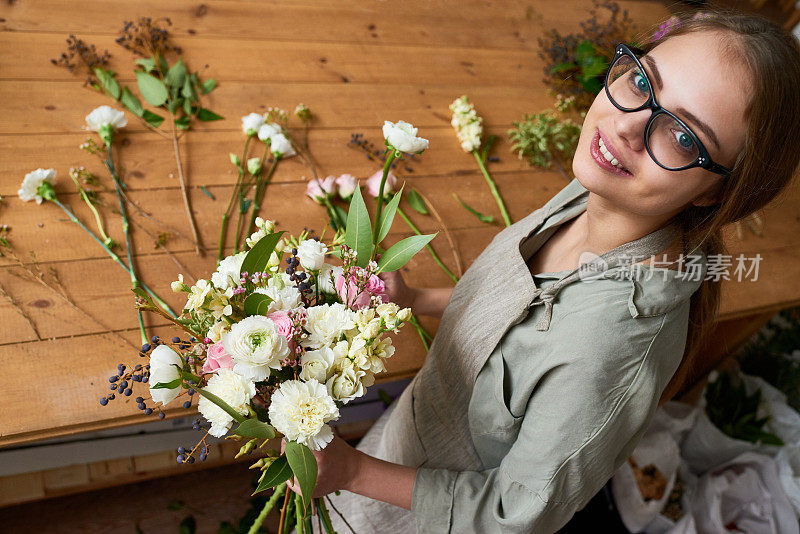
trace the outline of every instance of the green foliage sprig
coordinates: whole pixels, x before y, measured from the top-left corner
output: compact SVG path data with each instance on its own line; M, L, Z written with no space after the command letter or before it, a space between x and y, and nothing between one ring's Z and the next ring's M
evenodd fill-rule
M511 123L515 127L507 132L513 144L511 149L517 153L519 159L527 159L531 165L548 169L554 166L563 174L568 177L566 169L571 168L571 162L580 136L581 126L570 117L565 116L565 112L574 100L563 101L559 100L556 107L562 111L547 110L540 113L525 115L521 121Z

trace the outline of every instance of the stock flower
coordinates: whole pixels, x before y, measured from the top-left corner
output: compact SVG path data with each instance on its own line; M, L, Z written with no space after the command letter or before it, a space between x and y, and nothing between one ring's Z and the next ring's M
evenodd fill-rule
M366 184L367 193L373 197L377 198L379 194L383 171L379 170L368 178ZM390 170L387 175L384 185L384 199L395 190L397 179L393 172Z
M399 306L392 302L388 302L379 305L375 308L377 313L384 321L388 329L389 328L393 328L393 326L398 320L398 314L400 310Z
M283 434L287 441L294 441L307 446L312 450L322 450L333 438L332 430L326 423L331 420L339 417L339 411L334 401L327 392L325 385L316 380L312 379L306 382L298 380L291 380L282 383L272 396L269 412L270 421L277 431Z
M178 370L174 365L177 365L182 368L183 362L177 352L165 345L159 345L152 352L150 356L150 367L149 388L152 399L165 405L172 401L179 395L181 388L177 387L172 389L162 388L152 388L159 383L168 383L180 377Z
M250 380L263 381L269 376L270 369L281 369L280 361L290 355L286 338L278 334L275 323L265 316L255 315L246 318L237 323L232 325L229 331L222 335L222 342L227 353L231 355L235 363L234 371Z
M482 118L477 115L473 104L469 102L468 97L465 95L456 99L449 107L453 114L451 120L451 124L455 130L463 151L470 152L480 147L481 142L482 128Z
M265 220L260 217L256 217L255 221L256 231L250 235L250 237L246 238L246 243L248 247L252 248L261 238L265 237L268 233L272 233L274 230L274 222L270 220Z
M224 401L237 412L243 415L247 415L249 402L256 393L255 384L230 369L221 368L209 380L204 390L215 395ZM198 403L198 409L203 416L212 425L208 432L213 436L220 438L224 436L232 425L233 419L227 412L205 397L201 396Z
M229 256L220 261L216 271L211 277L211 281L215 288L224 290L230 287L236 287L240 279L240 270L247 252L241 252L234 255Z
M212 285L206 279L199 279L195 285L190 288L190 294L184 309L193 310L199 310L204 304L212 289Z
M223 334L229 330L229 325L225 320L220 320L213 324L211 328L210 327L205 336L210 339L212 343L217 343L221 341Z
M182 292L186 292L190 291L189 286L184 283L183 275L179 273L178 276L178 280L171 282L171 288L173 292L177 293Z
M265 118L263 115L255 113L251 113L246 116L242 117L242 128L245 134L249 136L256 135L262 126L265 122Z
M319 204L323 204L326 199L336 194L336 190L337 188L334 176L329 176L323 179L311 179L307 184L306 192L307 196Z
M234 365L232 357L226 352L222 343L218 342L207 348L205 361L202 370L203 373L211 373L216 372L221 369L232 369Z
M302 267L307 270L312 270L316 271L320 270L324 262L327 247L320 240L308 239L301 242L297 248L297 256Z
M304 352L300 360L302 370L298 377L306 381L313 379L317 380L321 383L325 383L329 371L333 365L334 361L334 351L329 347L326 346L316 350L311 349Z
M305 347L318 348L335 343L339 340L342 334L354 328L355 324L354 320L355 316L354 312L341 303L316 305L307 309L307 318L306 329L310 334L302 343Z
M428 148L429 144L428 140L417 136L417 129L410 124L404 121L400 121L393 123L389 121L385 121L383 127L383 134L388 144L395 149L410 154L418 154Z
M280 126L274 123L264 123L258 129L257 133L258 137L261 141L266 142L271 139L273 135L280 134L282 130Z
M56 174L55 169L45 169L39 168L25 175L24 179L18 192L18 196L24 201L28 201L35 200L37 204L41 204L43 199L49 199L49 195L55 196L52 187Z
M343 174L335 179L335 183L338 188L338 195L344 200L349 200L359 185L357 178L350 174Z
M271 136L270 151L276 156L284 158L294 156L296 153L287 137L283 133L278 133Z
M86 116L85 120L89 129L97 132L106 145L110 145L111 143L114 131L127 125L127 120L123 112L106 105L102 105L95 109Z
M351 270L349 280L346 280L344 274L339 274L335 277L334 282L335 288L340 298L345 301L349 307L359 309L369 306L372 296L378 296L384 299L387 297L385 283L375 274L370 275L366 285L362 291L358 294L358 285L356 282L356 276L364 276L365 270L360 267L352 267Z

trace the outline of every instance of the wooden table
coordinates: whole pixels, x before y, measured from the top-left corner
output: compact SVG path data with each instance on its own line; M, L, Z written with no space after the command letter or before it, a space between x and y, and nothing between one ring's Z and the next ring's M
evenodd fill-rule
M123 80L131 84L131 55L113 42L122 22L143 15L171 18L173 35L191 69L218 80L219 88L210 95L209 107L225 117L224 121L201 124L181 141L194 211L209 254L199 258L185 239L173 238L166 245L195 277L208 276L213 269L219 220L236 178L227 153L242 151L241 116L276 105L290 111L302 101L316 116L309 145L324 174L350 173L366 178L379 166L348 145L351 133L360 133L380 146L382 121L409 120L431 141L430 148L402 179L428 196L449 226L466 267L501 228L479 223L455 201L452 191L482 213L496 213L494 202L472 156L461 151L449 121L449 103L467 93L484 119L487 133L499 135L491 170L516 221L541 205L567 183L559 174L534 169L511 153L505 131L526 112L537 112L554 105L544 90L536 37L549 28L575 32L591 1L502 3L473 0L382 2L372 0L341 2L316 0L168 2L148 0L20 1L2 3L0 16L0 221L11 226L10 240L21 257L33 250L43 270L54 269L76 305L135 344L139 337L127 275L54 206L21 202L15 195L24 174L38 167L58 169L58 197L73 207L88 224L91 220L67 178L70 167L84 165L110 184L98 161L77 148L89 134L82 129L86 113L111 100L82 86L83 81L49 62L61 53L70 32L113 53L112 66ZM131 396L102 407L98 403L118 362L138 362L136 351L45 288L13 275L20 270L9 258L0 258L0 284L28 315L42 338L5 298L0 304L0 447L144 420ZM729 235L732 252L763 255L758 282L725 283L722 319L752 324L751 319L800 302L797 191L766 212L764 237ZM170 142L131 120L120 137L119 156L132 197L159 218L188 233ZM303 196L308 169L295 157L281 164L267 191L262 214L293 233L306 226L322 229L325 211ZM133 229L137 264L142 277L177 309L184 299L168 290L179 268L143 231ZM409 326L396 342L398 349L383 379L412 376L426 356L414 331ZM412 285L445 286L449 281L426 252L409 262L407 275ZM636 19L651 24L669 15L662 2L622 1ZM442 230L435 220L405 209L424 233ZM453 256L443 235L433 242L445 262L453 269ZM122 242L119 219L105 210L106 222L114 238ZM152 333L167 333L162 321L146 318ZM411 233L398 219L391 241ZM154 234L164 231L147 219L133 216ZM181 408L171 408L168 417L186 414ZM423 321L432 332L437 321ZM216 200L200 191L202 185Z

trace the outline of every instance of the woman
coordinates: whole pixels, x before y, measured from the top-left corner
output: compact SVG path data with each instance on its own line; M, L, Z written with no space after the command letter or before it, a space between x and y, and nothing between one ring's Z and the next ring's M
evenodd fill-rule
M355 449L338 439L316 455L320 472L316 496L347 489L331 500L359 534L375 532L555 532L602 487L634 449L661 399L671 398L691 364L692 352L716 311L719 284L705 278L711 256L725 252L719 229L762 208L787 186L800 156L800 55L796 41L770 22L747 15L721 14L686 22L648 47L645 55L619 45L605 87L587 113L572 167L576 178L542 207L497 235L453 289L408 289L399 274L385 275L392 299L421 313L443 316L423 369ZM337 532L350 531L337 519ZM590 259L590 270L576 268Z

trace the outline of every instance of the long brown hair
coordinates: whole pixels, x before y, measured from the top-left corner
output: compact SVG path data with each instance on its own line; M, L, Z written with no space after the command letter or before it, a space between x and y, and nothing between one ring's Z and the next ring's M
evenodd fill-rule
M721 50L733 61L739 61L750 72L752 95L745 112L747 125L745 146L736 161L731 175L722 184L719 203L708 206L690 206L675 217L683 231L684 254L701 249L707 255L728 254L721 232L724 227L759 211L786 190L800 161L800 72L800 45L792 35L763 17L726 10L716 9L699 15L681 14L664 34L653 38L642 47L646 52L670 38L692 32L712 31L720 35ZM698 353L715 322L720 300L720 282L708 279L703 281L691 298L688 334L682 361L662 395L661 402L667 401L679 392L698 358Z

